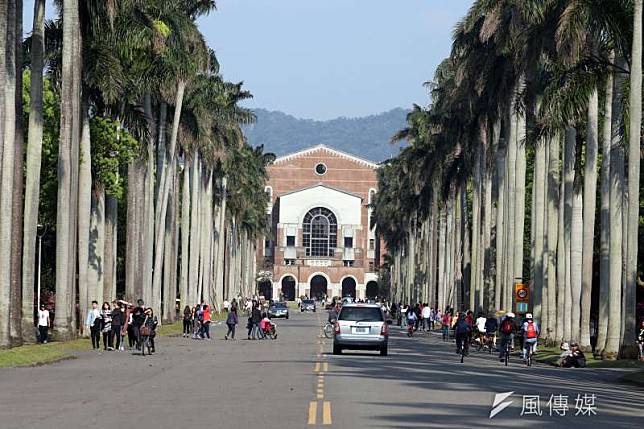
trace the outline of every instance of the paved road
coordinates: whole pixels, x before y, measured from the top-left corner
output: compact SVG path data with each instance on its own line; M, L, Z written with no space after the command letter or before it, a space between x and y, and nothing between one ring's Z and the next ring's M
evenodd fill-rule
M392 327L389 358L370 353L347 353L340 356L330 355L330 342L317 336L325 315L292 313L291 320L279 322L279 338L274 341L247 341L244 334L237 341L223 341L223 326L215 327L212 342L175 338L161 338L156 356L142 358L128 352L80 353L77 359L37 368L0 369L0 428L104 428L108 427L167 428L185 427L294 428L321 427L351 428L472 427L555 427L612 428L641 427L644 420L644 389L614 383L618 370L565 370L539 366L527 369L515 360L508 369L486 354L472 356L461 364L451 345L442 343L437 336L423 334L408 340L396 327ZM574 416L576 394L595 394L596 416ZM547 402L551 395L568 395L569 409L566 416L549 416ZM542 416L521 416L523 395L540 395ZM515 392L503 402L513 402L493 419L489 419L495 392Z

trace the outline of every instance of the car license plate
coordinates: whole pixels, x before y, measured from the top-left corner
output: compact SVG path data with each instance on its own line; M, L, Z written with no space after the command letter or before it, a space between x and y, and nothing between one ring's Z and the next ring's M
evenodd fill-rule
M354 333L357 334L366 334L369 332L369 328L367 327L354 327Z

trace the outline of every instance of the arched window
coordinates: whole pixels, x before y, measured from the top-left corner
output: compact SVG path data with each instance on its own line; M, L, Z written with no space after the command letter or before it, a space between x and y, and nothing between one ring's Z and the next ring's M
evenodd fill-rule
M311 210L305 215L303 225L303 244L306 250L306 256L322 256L326 257L333 256L334 250L337 244L337 221L335 215L328 209L322 207L318 207Z

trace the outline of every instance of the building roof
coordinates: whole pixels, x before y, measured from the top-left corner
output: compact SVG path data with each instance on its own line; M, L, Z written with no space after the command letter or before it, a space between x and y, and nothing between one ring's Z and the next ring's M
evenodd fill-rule
M292 160L293 159L306 156L316 152L323 151L342 158L351 160L371 168L379 168L378 164L352 154L329 147L323 144L321 144L276 158L272 164L276 164Z
M343 193L363 200L362 196L355 194L339 188L331 186L321 182L317 182L319 183L314 184L301 188L297 189L278 195L278 199L279 198L304 191L315 188L320 186L334 191Z

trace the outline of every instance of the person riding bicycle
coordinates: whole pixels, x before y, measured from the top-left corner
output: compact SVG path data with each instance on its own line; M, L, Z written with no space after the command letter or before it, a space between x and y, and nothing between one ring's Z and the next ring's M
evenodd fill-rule
M328 315L328 322L332 324L333 324L337 321L338 317L338 311L336 308L336 306L334 306L329 310Z
M486 337L491 337L492 339L492 343L495 347L496 345L496 339L498 326L498 322L496 318L493 314L490 314L487 318L485 324L485 333Z
M487 319L485 318L484 313L480 312L479 312L476 320L475 323L477 334L477 338L479 342L481 347L485 344L485 340L486 328L485 329Z
M515 332L514 321L515 316L513 312L509 312L502 318L499 330L501 343L500 342L500 353L499 359L502 363L504 360L507 346L512 344Z
M528 351L528 347L531 347L534 351L534 346L537 342L538 337L540 332L537 322L533 320L533 317L531 313L527 313L526 317L521 329L523 340L522 355L524 360L526 359Z
M466 355L468 354L469 350L469 339L472 332L472 328L470 324L467 320L465 314L461 313L457 321L454 326L454 330L455 334L457 350L456 349L457 354L460 354L463 347Z

